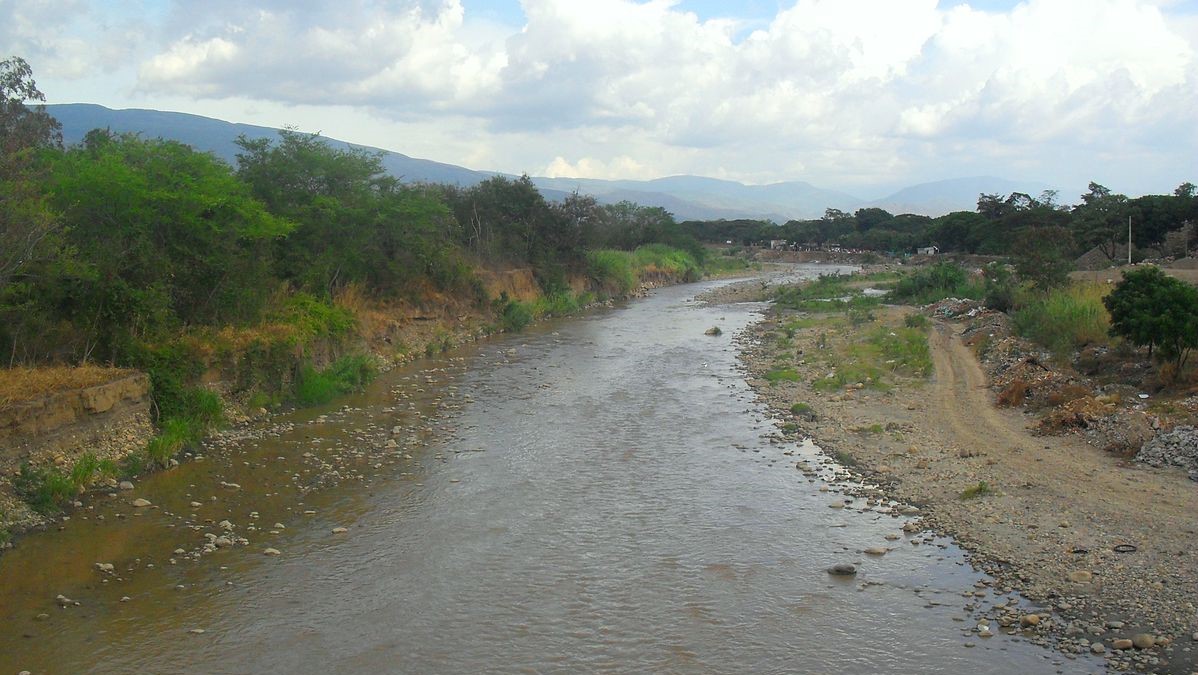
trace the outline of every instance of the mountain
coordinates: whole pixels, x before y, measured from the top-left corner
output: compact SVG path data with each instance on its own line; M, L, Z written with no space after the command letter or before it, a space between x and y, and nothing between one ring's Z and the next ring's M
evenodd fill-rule
M1021 192L1037 198L1043 191L1053 189L1046 185L1030 182L1018 182L990 176L980 176L951 179L925 183L904 188L886 197L870 202L869 206L882 208L892 213L919 213L931 216L937 216L954 211L975 210L980 193L1007 195L1013 192Z
M702 220L752 218L783 221L821 217L829 207L849 212L871 205L896 213L919 213L934 216L957 210L974 210L979 193L1008 194L1016 190L1036 196L1048 186L991 177L960 178L914 185L872 202L841 192L798 181L749 186L738 182L697 176L683 175L644 181L537 177L531 178L548 200L560 200L573 191L592 195L601 203L614 203L625 200L666 209L680 220ZM277 139L280 132L275 128L233 123L185 113L138 109L116 110L93 104L46 105L47 110L62 123L65 142L76 143L91 129L102 128L179 141L236 164L236 137ZM468 187L502 173L476 170L327 138L329 145L341 149L357 148L381 152L384 169L407 182L436 182Z
M240 150L235 141L241 134L251 139L278 139L278 129L228 122L191 114L138 109L116 110L93 104L46 105L46 110L63 125L64 142L77 143L92 129L105 128L118 133L137 133L145 137L170 139L185 143L198 150L210 152L232 164L236 165L236 155ZM410 157L396 152L384 151L383 163L388 173L406 180L443 183L471 186L497 173L476 171L453 165ZM342 150L356 147L374 151L378 149L350 144L334 139L326 139L331 146Z

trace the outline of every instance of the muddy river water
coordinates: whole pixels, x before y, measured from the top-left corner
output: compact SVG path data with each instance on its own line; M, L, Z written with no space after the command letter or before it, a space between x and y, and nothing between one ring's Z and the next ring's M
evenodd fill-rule
M93 497L53 534L28 536L0 559L0 673L751 673L1087 673L1101 670L1101 661L1071 660L1004 633L979 639L967 595L993 593L949 541L912 544L901 519L855 500L844 509L828 507L843 496L795 468L796 461L823 462L816 447L773 440L777 423L759 408L738 367L733 337L760 314L759 304L706 306L693 296L720 281L661 289L647 299L470 346L384 374L366 393L273 419L271 432L208 449L203 459L143 479L134 490ZM831 577L825 569L843 561L860 565L856 577ZM227 538L215 552L201 553L208 534ZM861 554L874 545L894 548L881 558ZM132 508L135 497L152 501L151 507ZM723 335L703 335L714 324Z

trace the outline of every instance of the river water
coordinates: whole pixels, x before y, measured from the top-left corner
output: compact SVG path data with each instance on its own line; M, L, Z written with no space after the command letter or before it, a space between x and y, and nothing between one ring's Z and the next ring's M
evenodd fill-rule
M280 431L145 479L134 492L99 498L62 524L63 533L29 536L0 560L0 673L499 673L1082 673L1099 671L1101 661L1073 661L1002 633L985 640L969 634L977 620L965 607L982 577L949 542L913 545L907 539L887 541L906 521L853 503L844 509L827 508L838 496L794 467L799 458L820 462L817 448L774 441L775 423L759 408L739 369L732 337L760 316L758 304L706 306L693 298L710 283L661 289L647 299L475 345L386 374L366 392L323 409L294 412ZM250 544L191 557L225 518ZM860 564L857 577L831 577L825 568L840 561ZM883 557L863 556L862 549L883 544L895 549ZM129 508L132 493L154 502L152 509ZM80 604L64 609L54 603L60 592ZM95 570L95 562L114 563L112 576ZM398 448L385 448L383 437L398 438ZM716 324L722 336L703 335Z

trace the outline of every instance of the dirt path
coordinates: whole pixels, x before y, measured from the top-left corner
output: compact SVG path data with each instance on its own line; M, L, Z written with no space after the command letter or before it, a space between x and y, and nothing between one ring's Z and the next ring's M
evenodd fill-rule
M937 323L928 339L935 370L929 381L897 378L890 390L851 390L822 395L806 383L822 377L828 366L815 359L797 361L802 383L774 386L755 380L759 393L783 416L797 400L812 406L815 421L803 430L827 451L848 453L865 476L886 486L891 495L922 507L928 527L951 535L972 552L975 564L997 577L998 587L1015 589L1047 610L1039 637L1066 653L1103 649L1114 671L1198 673L1198 488L1181 473L1135 465L1088 445L1080 435L1038 436L1027 430L1031 419L1020 412L996 407L985 374L970 349L960 341L960 325ZM744 361L758 377L788 354L818 354L817 335L826 329L798 331L792 348L779 347L775 332L780 318L774 317L758 326L758 338L744 350ZM1114 649L1117 640L1143 633L1165 641L1165 647L1143 651ZM891 308L878 318L898 325L906 311ZM962 494L984 486L979 497L966 499ZM888 433L862 433L880 426Z

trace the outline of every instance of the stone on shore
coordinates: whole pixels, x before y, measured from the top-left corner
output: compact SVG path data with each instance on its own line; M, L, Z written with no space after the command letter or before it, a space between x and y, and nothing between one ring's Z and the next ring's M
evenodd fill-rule
M151 506L153 504L151 502L143 498L137 498L130 504L136 508L142 508Z
M1149 649L1156 645L1156 640L1154 636L1145 633L1141 633L1133 636L1131 640L1134 647L1138 649Z
M850 563L838 563L826 569L828 573L835 576L851 576L856 574L857 570L856 566Z

